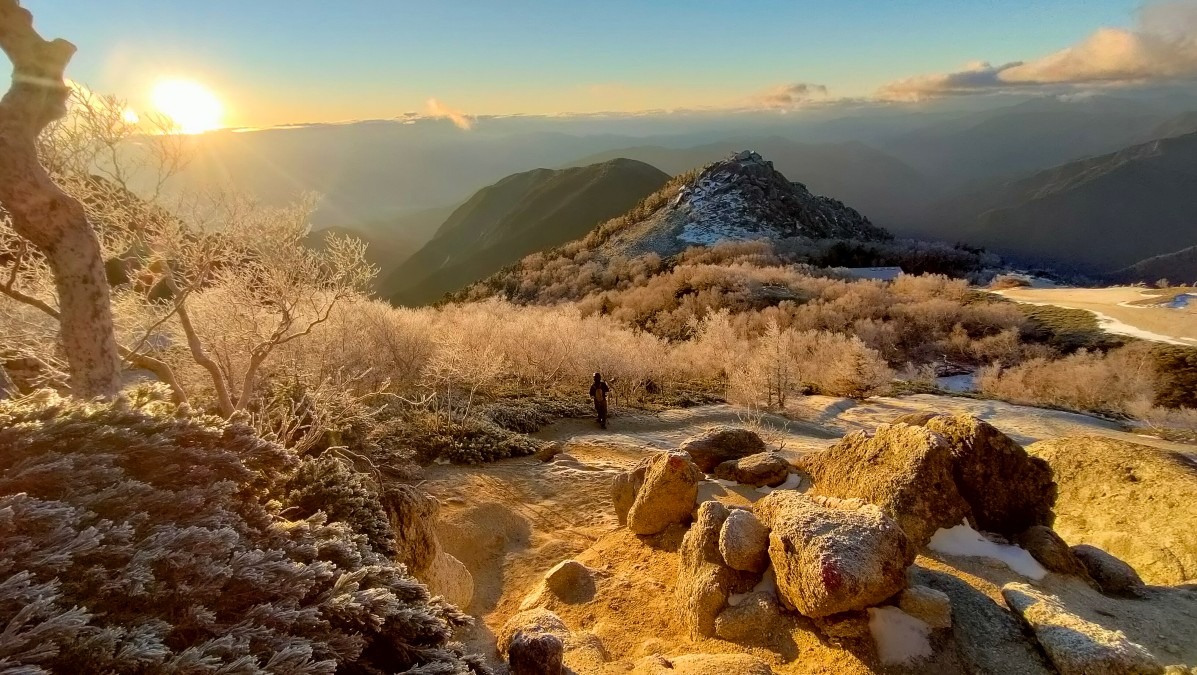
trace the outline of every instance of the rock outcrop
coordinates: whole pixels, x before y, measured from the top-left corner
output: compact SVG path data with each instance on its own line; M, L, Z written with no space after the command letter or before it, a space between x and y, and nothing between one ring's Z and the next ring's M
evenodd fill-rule
M767 452L747 456L739 459L722 462L715 467L714 474L716 478L759 487L764 486L774 487L784 482L790 471L790 465L785 459L775 453Z
M1145 587L1144 582L1131 566L1113 555L1094 546L1082 544L1071 548L1071 553L1080 562L1102 592L1110 595L1135 596Z
M854 432L826 451L801 458L799 468L809 474L814 484L812 494L863 499L875 504L899 522L917 547L923 547L939 528L951 528L967 518L983 530L1013 536L1033 525L1050 525L1056 492L1050 467L990 425L969 415L907 415L893 424L882 425L872 434Z
M744 644L769 644L776 638L773 634L777 628L780 617L780 610L775 595L770 592L754 592L743 597L736 605L727 607L717 617L714 624L715 635L721 639Z
M539 608L516 613L501 629L497 638L497 645L500 655L507 659L510 675L561 675L564 670L563 663L565 644L571 634L564 622L553 612Z
M900 595L898 606L904 612L924 622L934 629L947 629L952 627L952 612L950 599L945 593L925 586L915 586L907 587Z
M840 442L825 451L805 456L798 462L799 468L809 474L813 482L810 494L844 498L859 498L876 505L900 525L916 548L924 547L937 530L960 524L971 512L957 488L952 472L951 448L942 436L921 427L898 424L882 425L871 435L861 431L846 435Z
M1192 463L1174 453L1116 439L1096 436L1076 436L1040 442L1027 447L1028 452L1047 461L1052 467L1059 490L1054 529L1070 544L1089 544L1111 553L1132 566L1147 583L1158 585L1174 585L1197 578L1197 505L1197 472Z
M1050 527L1038 525L1027 529L1015 537L1015 543L1030 553L1046 569L1056 573L1080 577L1090 583L1094 583L1086 568L1062 538Z
M776 575L780 598L786 606L806 616L815 618L876 605L900 592L906 584L905 570L913 562L916 551L902 528L876 506L859 501L807 496L791 491L777 491L758 501L754 507L755 515L771 530L769 553Z
M685 454L674 452L659 454L648 460L647 464L636 467L627 478L620 476L616 478L614 493L617 511L626 500L629 491L634 495L626 517L627 527L633 532L640 535L654 535L663 531L672 524L681 524L690 520L697 497L697 486L704 476ZM641 469L643 478L639 479Z
M431 593L464 610L470 606L474 592L474 579L463 563L443 550L436 533L439 505L436 499L411 486L399 484L388 486L383 497L383 503L396 539L398 550L397 559L405 564L412 575L427 585Z
M1057 498L1057 488L1051 467L1043 460L1030 456L1024 448L988 423L966 414L932 416L919 424L945 437L951 447L953 476L960 494L969 505L977 529L1011 537L1034 525L1051 525L1054 518L1053 508Z
M1071 613L1053 596L1045 594L1026 584L1016 583L1003 586L1002 595L1006 603L1033 633L1052 663L1062 675L1155 675L1164 673L1164 668L1145 648L1131 641L1121 631L1111 631Z
M762 439L754 432L748 429L725 426L718 426L685 440L678 450L689 455L692 461L705 473L712 473L719 464L764 452L766 447Z
M719 544L721 531L729 516L729 510L717 501L707 501L700 505L694 523L684 537L679 551L678 576L675 588L675 598L683 624L694 637L715 635L715 618L726 608L729 594L743 592L752 587L756 580L752 575L732 569L723 561Z
M652 459L650 456L642 460L634 467L617 475L612 483L612 497L617 518L620 525L626 526L628 514L642 486Z
M553 607L553 603L578 604L592 600L596 592L596 584L594 570L575 560L566 560L556 565L547 572L539 585L525 597L521 605L521 610L544 606Z

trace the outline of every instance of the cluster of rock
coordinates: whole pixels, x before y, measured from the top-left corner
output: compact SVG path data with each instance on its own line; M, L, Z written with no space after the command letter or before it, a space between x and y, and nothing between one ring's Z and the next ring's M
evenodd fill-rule
M653 536L688 525L681 542L674 602L681 620L694 637L714 637L740 643L768 643L794 613L808 618L833 641L868 638L875 623L908 622L927 634L953 627L952 601L945 592L912 581L915 557L939 531L967 523L997 540L1020 543L1046 570L1077 577L1108 595L1135 595L1145 586L1130 566L1092 546L1069 547L1051 528L1057 489L1050 466L984 421L965 415L918 415L880 426L873 434L851 433L828 450L803 457L792 467L783 458L766 452L763 443L749 430L720 428L685 443L679 451L656 454L614 480L613 497L619 521L640 536ZM1146 650L1115 631L1109 631L1069 612L1058 600L1026 584L1008 584L1002 594L1010 610L1030 629L1054 667L1061 673L1151 673L1164 671ZM807 491L776 489L746 508L696 500L704 474L760 485L779 485L793 467L807 474L813 486Z

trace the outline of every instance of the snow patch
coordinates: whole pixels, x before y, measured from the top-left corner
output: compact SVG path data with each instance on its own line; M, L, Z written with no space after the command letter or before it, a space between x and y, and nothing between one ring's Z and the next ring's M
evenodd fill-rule
M1197 299L1197 295L1185 293L1176 296L1165 306L1175 309L1185 309L1189 307L1190 303Z
M769 494L776 490L794 490L801 486L802 482L802 475L798 473L790 473L784 482L775 487L764 486L756 488L756 492L762 494Z
M775 571L771 563L770 563L763 575L761 580L751 589L750 593L758 593L763 592L770 593L777 597L778 590Z
M1048 573L1027 551L1017 546L997 544L985 538L965 523L948 529L939 529L933 536L928 546L931 550L950 555L968 557L981 557L1001 562L1018 574L1033 580L1040 580Z
M904 612L897 607L883 606L868 609L869 617L869 628L877 648L878 655L883 664L890 665L908 664L919 659L930 657L933 653L929 638L932 629L927 623Z
M709 479L713 482L723 487L728 488L732 488L739 487L740 483L731 480L719 479Z
M969 373L956 375L946 376L936 378L936 385L942 390L954 393L968 393L976 391L975 374Z

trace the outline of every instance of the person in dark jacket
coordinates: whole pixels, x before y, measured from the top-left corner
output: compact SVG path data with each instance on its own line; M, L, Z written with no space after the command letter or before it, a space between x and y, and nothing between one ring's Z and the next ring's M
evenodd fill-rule
M603 428L606 429L608 407L607 400L610 388L606 382L604 382L600 373L594 373L593 382L589 391L589 396L593 399L599 425Z

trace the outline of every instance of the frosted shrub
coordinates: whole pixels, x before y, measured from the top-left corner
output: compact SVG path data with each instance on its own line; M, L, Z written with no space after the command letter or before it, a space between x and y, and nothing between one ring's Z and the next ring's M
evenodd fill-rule
M150 400L101 404L65 400L45 391L27 398L0 402L0 621L0 663L7 672L111 673L115 672L360 673L392 672L449 673L485 672L449 640L454 627L468 621L462 613L434 598L349 522L330 520L320 511L301 519L289 505L283 485L297 474L298 462L292 454L255 436L248 426L196 415ZM351 505L360 485L348 484L334 502ZM345 515L370 514L371 508L344 509Z
M1133 408L1140 402L1154 399L1156 378L1149 345L1133 344L1108 353L1092 352L1083 349L1057 360L1036 358L1009 369L993 365L978 372L977 387L985 394L1018 403L1048 405L1077 410L1095 411L1121 415L1133 414Z

